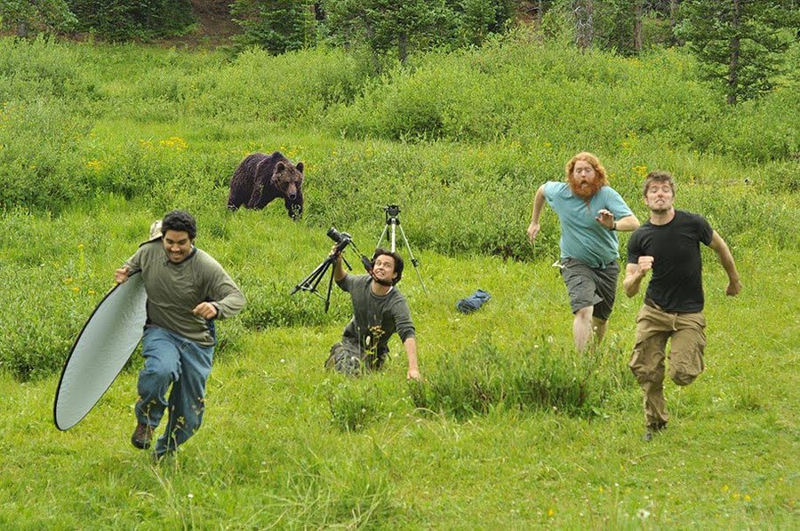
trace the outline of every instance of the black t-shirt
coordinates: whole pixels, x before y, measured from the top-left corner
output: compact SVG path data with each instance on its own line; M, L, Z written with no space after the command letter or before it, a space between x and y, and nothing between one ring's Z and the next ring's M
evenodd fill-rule
M677 313L689 313L702 312L704 305L704 297L702 285L702 263L699 242L710 245L713 233L711 226L702 216L676 209L674 218L666 225L653 225L648 221L634 231L628 243L628 264L637 264L640 256L654 256L652 275L646 294L655 303L666 311Z

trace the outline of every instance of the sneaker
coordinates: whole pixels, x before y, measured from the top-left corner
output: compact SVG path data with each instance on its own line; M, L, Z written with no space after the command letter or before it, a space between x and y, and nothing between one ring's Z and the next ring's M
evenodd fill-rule
M133 446L139 449L147 449L150 447L154 432L154 428L146 424L139 423L136 428L131 438L131 442Z
M653 439L655 435L666 429L668 423L664 422L663 422L647 426L646 432L642 437L643 442L649 442Z

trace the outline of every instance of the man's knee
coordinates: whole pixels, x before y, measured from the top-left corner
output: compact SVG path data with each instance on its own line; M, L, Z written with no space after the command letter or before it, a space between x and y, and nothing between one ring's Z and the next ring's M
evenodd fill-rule
M639 384L654 383L658 383L663 382L664 376L663 366L654 360L654 356L638 346L634 349L629 363L629 367L637 380Z
M177 379L178 373L178 369L177 364L160 359L154 358L150 358L146 363L139 376L161 383L167 383Z
M582 321L591 322L593 318L594 306L587 306L582 308L581 308L574 312L575 318Z
M350 376L359 376L363 370L363 364L361 355L356 347L340 342L332 346L330 355L325 364L325 369L332 369Z
M669 371L670 377L675 384L679 386L686 386L692 383L703 371L702 365L698 367L693 364L678 364L674 365L671 365Z

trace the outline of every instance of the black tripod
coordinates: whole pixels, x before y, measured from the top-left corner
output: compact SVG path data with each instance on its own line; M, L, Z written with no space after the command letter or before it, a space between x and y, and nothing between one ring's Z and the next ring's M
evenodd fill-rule
M323 298L316 289L330 267L334 266L337 258L348 245L352 245L356 253L360 255L362 262L369 272L371 265L368 259L360 253L352 241L352 237L347 232L339 233L333 226L326 234L332 239L337 242L336 246L323 262L318 266L294 288L291 295L301 290L308 291ZM324 308L326 313L329 308L334 274L331 269L328 285ZM342 255L342 259L348 269L352 270L352 267Z
M396 244L396 227L399 228L409 254L410 259L419 279L424 291L428 293L418 268L418 262L414 256L409 244L408 240L400 223L399 217L400 209L398 205L389 205L384 208L386 224L376 246L381 248L381 244L391 226L391 237L390 241L391 245L390 251L395 252Z

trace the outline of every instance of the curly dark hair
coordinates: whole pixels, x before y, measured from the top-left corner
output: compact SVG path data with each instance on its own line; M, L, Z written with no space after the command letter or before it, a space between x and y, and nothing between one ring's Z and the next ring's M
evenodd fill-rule
M190 239L194 241L197 231L197 227L195 219L187 212L180 210L173 210L165 215L162 221L162 225L161 230L164 235L168 230L181 231L187 232Z
M372 259L373 264L379 256L385 255L394 258L394 271L397 275L395 279L393 280L393 284L397 284L401 280L404 267L404 263L402 258L397 252L391 251L381 248L377 248L374 253Z

